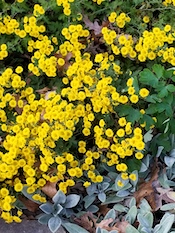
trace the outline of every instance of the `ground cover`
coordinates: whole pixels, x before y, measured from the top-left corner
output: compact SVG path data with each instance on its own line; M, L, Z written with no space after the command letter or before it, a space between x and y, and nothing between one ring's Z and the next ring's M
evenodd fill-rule
M85 0L31 0L2 0L0 4L0 191L0 205L1 217L7 222L20 222L27 210L38 218L39 223L46 224L53 233L59 230L70 232L111 233L174 232L175 170L175 66L175 1L169 0L164 1L156 0L151 1L135 0L131 1Z

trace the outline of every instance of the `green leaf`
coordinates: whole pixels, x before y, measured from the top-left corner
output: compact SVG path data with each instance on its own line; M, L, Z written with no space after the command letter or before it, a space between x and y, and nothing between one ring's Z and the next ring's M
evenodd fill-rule
M165 87L158 93L158 97L161 98L162 98L168 95L168 92L167 87Z
M117 114L119 114L120 117L128 115L131 110L132 110L132 106L128 105L120 105L116 107L115 106L115 110Z
M140 170L141 165L141 161L135 158L130 158L132 159L127 159L125 162L128 167L129 172L133 172L135 170Z
M158 83L158 79L157 78L153 73L154 72L152 72L147 68L146 68L141 72L140 73L140 77L139 81L144 84L147 85L154 87L157 87Z
M170 129L173 134L175 131L175 119L173 118L171 118L169 124L170 122Z
M161 102L163 103L157 103L156 105L158 113L160 113L166 110L167 106L167 103Z
M54 211L52 213L55 217L59 215L63 209L62 205L55 203L54 206Z
M145 110L146 114L153 114L157 112L157 108L155 104L149 104L148 108Z
M133 1L135 4L136 5L140 4L141 3L145 1L143 0L133 0Z
M175 85L171 84L167 85L166 87L169 92L175 92Z
M163 77L164 69L164 67L159 64L154 64L152 68L159 80L161 77Z
M142 115L138 109L131 108L129 112L128 111L128 116L126 118L128 119L126 120L133 123L138 122Z
M68 222L63 222L62 225L68 232L73 233L81 233L79 232L84 233L90 233L88 231L81 227L75 224Z
M156 225L154 229L154 233L168 233L172 226L174 221L174 214L166 213L165 214L162 219L161 218L160 224Z
M161 102L162 101L161 98L159 98L157 94L153 94L148 96L147 96L145 100L148 102L155 103L157 102Z

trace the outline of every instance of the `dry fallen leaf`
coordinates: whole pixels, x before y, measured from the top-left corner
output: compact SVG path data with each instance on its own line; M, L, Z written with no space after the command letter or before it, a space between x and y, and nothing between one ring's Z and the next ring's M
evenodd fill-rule
M110 224L115 220L112 218L108 218L110 219L105 219L100 222L101 223L96 224L96 228L97 227L104 229L109 230L112 228L108 226L110 225L108 224Z
M38 209L39 205L31 200L25 198L21 196L19 196L19 200L23 203L28 210L32 212L36 212Z
M121 233L125 233L126 231L126 227L127 227L129 223L126 221L121 221L123 222L118 222L114 225L118 228L118 232Z
M99 215L101 215L105 216L110 209L109 207L108 209L108 205L100 205L99 208L99 212L98 210Z
M44 94L48 92L50 89L51 88L45 87L43 88L35 91L40 94Z
M149 203L153 210L157 209L156 208L156 200L155 196L156 192L155 188L153 186L153 182L157 180L158 179L158 175L159 169L160 168L156 167L153 172L152 176L149 181L145 182L144 182L139 186L138 191L137 190L134 194L135 199L136 197L136 201L137 205L139 205L142 199L145 198L147 199Z
M56 186L57 182L51 183L53 182L48 181L47 182L43 188L42 186L42 190L48 197L52 198L57 192Z
M100 223L96 224L96 228L98 227L102 229L104 229L108 231L116 230L120 233L125 233L126 226L128 225L128 222L125 221L114 224L116 225L110 226L109 225L115 220L111 218L108 219L102 220Z
M88 15L84 15L83 20L86 25L89 29L89 30L93 30L95 35L97 35L101 33L102 26L100 26L96 20L94 23L90 21L88 17L86 16Z
M88 212L86 213L80 217L79 218L75 218L74 221L79 225L85 229L89 232L91 233L95 233L95 226L97 219L94 218L92 213L90 212Z

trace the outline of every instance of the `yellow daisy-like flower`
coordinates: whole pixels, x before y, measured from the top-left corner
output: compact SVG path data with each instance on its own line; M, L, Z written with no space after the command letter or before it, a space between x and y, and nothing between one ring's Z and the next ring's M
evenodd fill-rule
M85 182L84 182L83 186L86 188L90 186L91 184L92 183L87 181Z
M117 184L119 187L123 187L124 185L120 179L119 181L118 179Z
M144 24L145 23L149 23L150 22L150 18L148 16L144 16L143 19Z
M143 98L144 98L148 96L149 94L149 90L145 89L147 88L142 88L141 90L140 88L139 95Z
M129 179L133 180L131 181L136 181L137 177L136 174L130 174L129 177Z
M143 153L139 152L138 151L135 155L135 157L139 160L140 160L144 157Z

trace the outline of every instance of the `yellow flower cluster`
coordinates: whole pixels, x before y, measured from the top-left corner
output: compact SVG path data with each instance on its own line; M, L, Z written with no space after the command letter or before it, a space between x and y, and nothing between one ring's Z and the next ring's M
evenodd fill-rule
M38 4L35 4L34 7L33 15L36 17L37 17L44 14L45 12L44 8Z
M63 28L61 33L65 38L68 41L66 41L59 46L59 52L64 56L65 56L70 52L75 56L76 54L80 56L79 54L80 50L86 48L86 44L85 46L82 42L81 44L81 37L88 37L90 33L89 32L87 29L83 29L82 25L81 24L73 25L72 24L67 28Z
M45 26L43 25L37 26L37 21L35 16L31 16L29 17L25 16L23 20L24 24L24 26L23 24L24 29L19 29L19 22L15 19L11 18L9 15L2 18L0 20L0 34L6 34L8 35L14 33L20 37L20 38L24 38L28 34L32 37L38 38L41 34L39 34L45 32Z
M161 3L165 6L169 6L167 5L173 4L174 7L175 5L175 0L166 0Z
M3 186L0 190L0 200L1 212L2 210L1 215L1 217L8 223L10 223L14 221L17 222L21 222L20 215L21 217L22 213L21 211L17 211L17 215L12 215L11 210L15 208L14 205L15 200L16 202L16 198L14 196L10 195L10 193L8 189L4 187Z
M74 0L57 0L57 5L59 6L63 5L63 13L67 16L69 16L71 14L70 3L74 2Z
M112 52L115 54L113 55L117 55L121 54L124 57L128 57L132 59L136 57L137 55L137 54L134 47L133 48L134 43L133 39L131 35L127 35L123 34L117 35L115 31L107 28L108 27L103 27L102 30L103 37L106 43L111 46Z
M19 26L19 24L16 19L14 19L9 16L4 16L6 17L0 18L0 34L6 34L8 35L14 33Z
M91 0L94 2L98 4L99 5L106 0Z
M31 37L38 38L42 38L42 35L41 34L46 30L44 25L42 25L38 26L37 23L37 19L34 15L29 17L25 16L23 19L23 23L24 23L23 25L24 29L22 30L18 29L16 30L16 34L20 36L22 38L24 38L27 34L31 36Z
M36 95L35 90L24 81L23 67L19 65L3 70L0 75L0 126L3 133L1 144L4 150L0 152L0 181L5 185L0 190L0 207L2 211L1 216L8 222L19 221L20 212L15 216L11 216L10 212L15 202L15 197L11 195L10 190L18 194L25 188L35 201L46 202L46 198L37 193L37 189L42 189L49 182L57 182L59 189L66 193L69 187L74 186L77 179L83 180L84 187L88 187L92 183L99 183L103 182L103 176L98 171L98 163L104 163L108 166L114 166L117 172L121 173L121 179L135 181L138 177L133 173L129 173L128 168L124 161L129 157L134 157L139 160L143 158L145 145L143 138L145 123L135 125L126 117L119 117L115 111L115 107L127 104L136 107L138 103L148 96L150 92L147 88L135 88L132 77L121 83L126 86L121 90L115 83L122 73L120 63L115 56L120 55L125 58L142 62L160 57L162 61L175 65L175 47L170 47L174 41L174 32L169 24L165 25L163 29L154 26L150 31L145 30L139 39L124 33L124 26L131 20L129 16L123 12L118 15L113 11L108 18L110 26L102 26L101 34L92 36L92 32L86 29L80 24L70 24L69 27L64 27L61 32L65 39L62 44L58 44L57 36L43 34L46 30L44 25L39 23L40 16L45 13L44 8L38 4L34 4L33 14L23 17L21 23L7 15L0 19L0 34L16 35L22 38L26 37L28 45L27 50L31 57L27 70L34 75L61 78L64 86L59 93L55 91L50 91L45 94ZM87 44L99 39L100 43L106 43L108 49L100 49L91 54ZM71 15L70 3L75 0L57 0L58 6L63 6L65 15ZM0 44L0 61L8 56L7 44ZM65 146L73 141L78 140L76 149L70 151ZM115 115L115 125L109 126L109 120L105 120L105 117ZM148 23L150 18L144 15L143 22ZM92 0L99 5L105 0ZM120 179L117 183L121 188L123 184ZM145 115L145 110L139 109L141 114ZM163 1L167 4L175 1ZM93 137L93 146L91 141Z
M35 42L34 40L29 40L28 43L28 50L29 52L33 52L33 56L31 58L32 63L29 63L28 68L34 75L39 76L40 76L42 71L43 72L49 77L54 77L56 76L57 58L54 56L47 57L53 52L54 48L53 44L52 46L52 42L47 36L43 36Z
M7 45L5 44L1 44L0 47L0 60L2 60L8 56Z
M150 60L154 60L157 56L162 57L162 60L171 63L171 64L174 63L174 56L172 52L169 52L173 49L171 48L167 48L166 49L165 44L172 44L174 40L174 38L171 32L170 33L171 27L168 25L166 25L162 31L159 27L154 27L150 32L146 30L143 32L143 36L139 38L138 42L136 43L135 48L138 54L138 60L142 62L146 61L147 57Z
M119 55L120 53L123 57L127 57L131 59L135 59L137 58L140 62L144 62L147 60L145 59L153 60L157 57L158 57L162 58L162 62L167 62L174 66L175 64L174 47L167 47L167 45L171 45L174 41L174 33L172 30L171 26L167 24L162 31L159 27L154 27L151 31L145 30L140 38L139 37L137 41L131 36L133 35L125 35L124 33L120 34L117 35L115 31L110 29L106 27L103 27L101 31L103 35L104 41L109 45L110 45L114 55ZM116 19L117 15L115 12L112 12L109 17L109 21L112 23L115 23L117 18ZM149 22L149 21L148 17L144 16L144 22ZM119 15L124 14L126 18L126 16L124 12ZM99 54L96 56L100 56Z
M126 23L126 22L130 22L130 20L131 20L129 16L128 16L123 12L121 13L117 16L116 12L111 12L110 16L108 18L109 22L113 23L117 23L115 24L120 28L124 28L124 27Z

